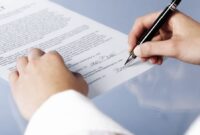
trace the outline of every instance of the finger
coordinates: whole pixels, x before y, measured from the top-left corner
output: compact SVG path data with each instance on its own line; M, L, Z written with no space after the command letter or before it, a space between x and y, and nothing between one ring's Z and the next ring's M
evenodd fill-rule
M150 58L150 62L153 64L157 64L157 63L159 59L159 57L158 56L154 56Z
M157 65L162 65L163 61L163 57L160 57L159 55L157 62L153 63Z
M155 64L159 65L162 65L163 61L163 57L161 57L157 60L159 61Z
M163 62L163 57L159 56L155 56L150 58L150 62L153 64L161 65Z
M178 48L178 42L175 42L171 40L165 40L167 41L163 41L147 42L145 43L136 47L134 50L135 55L139 57L147 57L158 56L162 56L177 57L179 49Z
M76 72L72 72L72 73L74 76L79 78L79 77L83 78L81 74Z
M145 30L150 28L151 27L153 23L159 15L161 13L159 12L155 13L153 13L149 15L142 17L136 20L136 21L129 35L129 50L132 50L137 44L137 42L142 34Z
M24 56L20 57L17 59L17 69L19 73L19 74L24 71L24 70L28 64L28 58Z
M37 59L44 55L45 53L45 52L41 50L36 48L32 48L30 51L30 52L28 56L29 61L30 60Z
M56 51L51 51L47 53L48 55L46 56L50 55L50 56L55 58L59 60L64 64L64 60L60 54Z
M149 58L141 58L141 61L144 62L148 61Z
M85 81L83 76L79 73L75 72L71 72L75 77L77 79L77 83L79 83L79 85L80 85L82 90L81 93L87 96L88 92L88 86L86 81Z
M162 36L160 35L155 36L152 40L153 41L161 41L162 40Z
M83 76L82 75L78 73L77 76L78 74L77 78L77 82L78 81L80 85L81 83L82 91L81 92L85 95L87 96L88 94L88 85L86 81L85 81Z
M19 74L18 71L12 71L9 76L9 80L11 85L15 84L15 83L18 79L19 78Z
M61 57L61 55L56 51L50 51L47 53L53 55L57 57Z

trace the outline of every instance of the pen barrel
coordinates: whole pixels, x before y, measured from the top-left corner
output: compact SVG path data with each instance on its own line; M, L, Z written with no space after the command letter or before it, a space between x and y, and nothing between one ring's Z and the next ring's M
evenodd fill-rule
M171 3L177 6L181 3L182 0L172 0L172 2Z
M175 8L171 6L173 5L169 5L169 6L164 9L164 10L159 16L149 30L138 40L137 45L143 44L144 42L151 41L155 35L159 32L160 28L167 22L174 12L175 9L173 9Z

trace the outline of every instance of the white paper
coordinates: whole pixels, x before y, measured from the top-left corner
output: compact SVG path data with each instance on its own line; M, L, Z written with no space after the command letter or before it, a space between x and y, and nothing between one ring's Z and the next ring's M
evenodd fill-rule
M94 97L103 93L138 75L151 68L153 66L146 63L141 63L137 60L124 68L124 64L129 54L127 50L128 45L127 42L127 35L121 33L108 27L103 25L60 6L48 1L32 2L22 2L16 6L12 4L7 4L8 9L0 12L0 75L7 80L10 70L15 70L16 58L20 56L27 55L29 48L37 47L46 51L53 50L57 50L63 57L67 66L74 72L79 72L84 76L89 85L90 90L89 95L90 97Z

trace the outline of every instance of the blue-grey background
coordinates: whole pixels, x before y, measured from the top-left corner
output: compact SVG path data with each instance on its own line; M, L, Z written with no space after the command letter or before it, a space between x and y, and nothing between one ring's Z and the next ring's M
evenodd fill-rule
M200 98L200 67L180 62L173 59L169 59L161 66L156 66L152 69L133 79L115 88L111 91L97 98L93 99L93 101L101 110L128 129L137 135L183 135L189 126L200 113L200 107L199 102ZM133 23L137 17L144 15L148 13L161 10L168 4L170 0L53 0L53 1L62 5L67 8L68 8L102 23L127 34L131 28ZM23 122L13 104L8 84L2 80L0 80L0 135L21 135L24 127ZM199 10L200 0L183 0L179 9L200 22L200 8Z

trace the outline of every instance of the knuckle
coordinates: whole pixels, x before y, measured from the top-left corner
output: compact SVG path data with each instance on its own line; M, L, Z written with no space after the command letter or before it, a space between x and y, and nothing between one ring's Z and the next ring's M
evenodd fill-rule
M59 53L56 51L52 51L48 53L47 52L47 57L52 58L57 58L55 59L59 58Z
M39 54L37 53L41 52L41 50L36 48L32 48L34 49L31 49L30 54Z
M36 52L41 50L37 48L36 48L32 48L31 47L30 52Z
M30 61L37 58L38 59L44 55L45 53L45 52L39 49L35 48L34 48L29 51L29 55L28 56Z
M21 63L22 61L26 60L26 57L25 56L21 56L17 58L17 63Z
M57 51L52 51L54 52L49 52L47 55L47 59L56 60L54 61L64 62L63 58L62 57Z
M34 66L38 65L38 61L40 60L33 59L32 58L30 62L29 60L29 65L36 67Z

